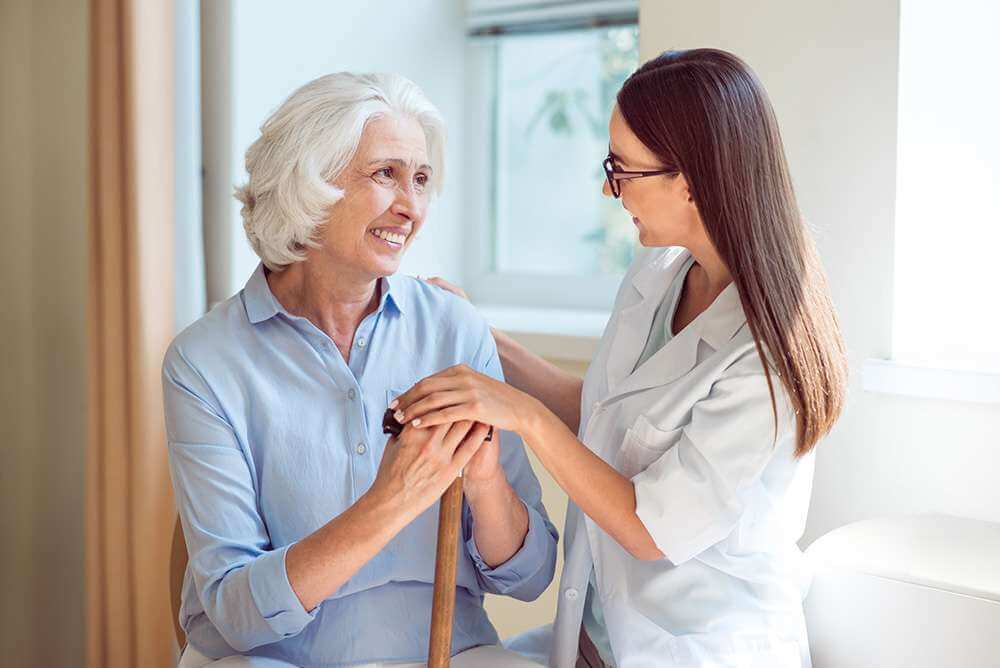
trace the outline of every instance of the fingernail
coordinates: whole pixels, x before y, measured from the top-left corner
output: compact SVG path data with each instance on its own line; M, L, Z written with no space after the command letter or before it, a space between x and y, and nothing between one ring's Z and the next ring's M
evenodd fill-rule
M405 418L403 411L399 410L397 410L394 414L394 416L397 421L398 422L402 423L404 420L404 416Z
M421 423L421 419L419 418L412 420L412 425L415 427L419 427Z
M390 402L389 407L390 409L394 409L398 406L398 402L399 403L397 399L394 399Z

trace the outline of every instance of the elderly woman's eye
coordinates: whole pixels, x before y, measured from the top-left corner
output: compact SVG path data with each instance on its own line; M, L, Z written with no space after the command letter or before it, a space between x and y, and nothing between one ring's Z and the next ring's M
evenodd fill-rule
M387 167L378 170L372 174L372 178L376 181L383 184L391 184L393 180L393 171L391 167Z
M429 177L425 174L421 173L416 175L414 181L417 187L422 190L428 185L429 181Z

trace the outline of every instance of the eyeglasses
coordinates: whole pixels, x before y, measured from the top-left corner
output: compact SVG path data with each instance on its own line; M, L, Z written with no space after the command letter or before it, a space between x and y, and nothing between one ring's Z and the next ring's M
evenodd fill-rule
M603 168L605 172L608 184L612 194L617 199L621 194L619 181L628 180L661 175L675 175L680 173L680 170L674 169L667 169L651 171L624 171L616 169L613 157L609 154L602 163Z

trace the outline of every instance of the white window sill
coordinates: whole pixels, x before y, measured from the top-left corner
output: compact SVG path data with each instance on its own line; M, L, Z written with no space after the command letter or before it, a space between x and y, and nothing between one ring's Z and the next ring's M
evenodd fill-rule
M862 373L863 388L868 391L916 397L991 404L1000 404L1000 372L956 369L909 364L892 360L870 359L865 362Z
M610 315L607 311L574 309L550 309L488 305L478 305L479 310L493 327L508 334L520 343L539 355L548 359L576 362L589 362L596 352L598 343Z

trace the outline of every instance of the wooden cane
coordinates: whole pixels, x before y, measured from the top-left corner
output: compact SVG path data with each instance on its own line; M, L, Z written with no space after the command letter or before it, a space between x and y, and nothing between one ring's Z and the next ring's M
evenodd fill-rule
M458 536L461 520L463 493L463 479L458 476L441 497L440 502L432 612L428 656L428 668L447 668L450 664L450 654L455 603L456 599L456 583Z
M436 561L432 605L432 613L428 654L428 668L447 668L450 664L450 651L452 643L458 551L458 536L461 524L463 493L462 476L454 480L440 499L438 532L436 550ZM388 409L383 418L383 432L399 437L403 426L395 419L393 409ZM485 441L492 441L494 431L491 425Z

